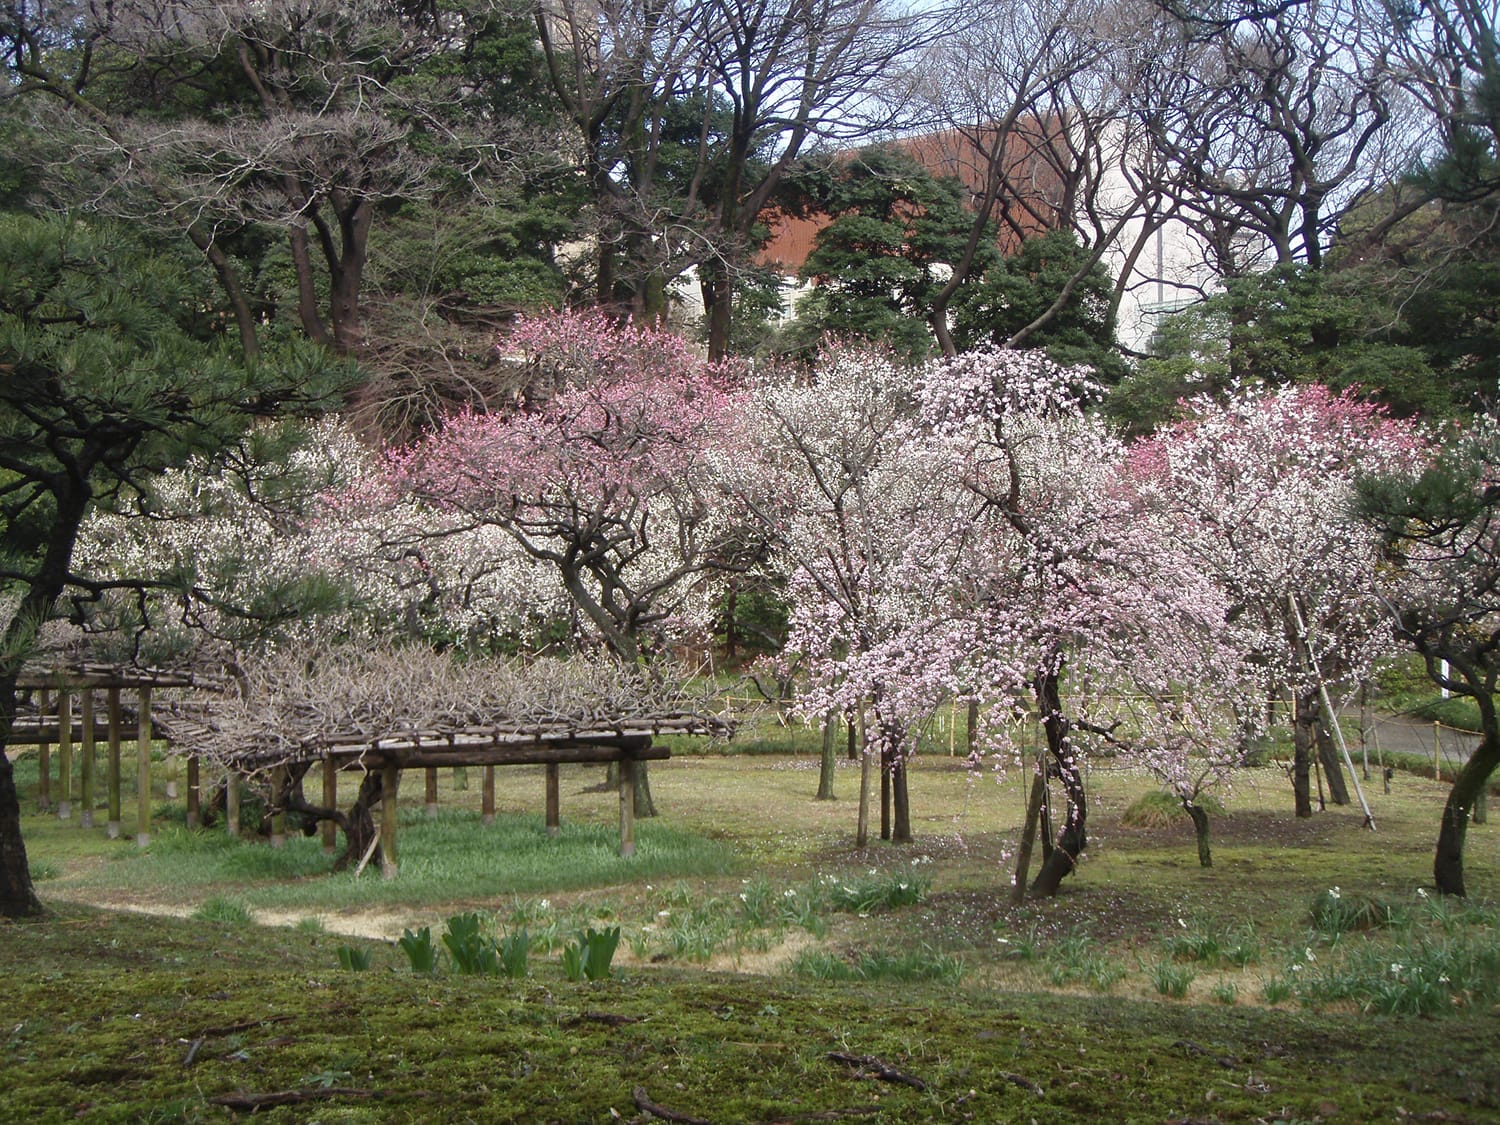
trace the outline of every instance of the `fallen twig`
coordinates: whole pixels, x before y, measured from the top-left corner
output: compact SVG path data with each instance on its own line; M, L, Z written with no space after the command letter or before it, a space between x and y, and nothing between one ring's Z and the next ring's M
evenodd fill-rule
M190 1068L194 1063L199 1052L206 1041L204 1036L201 1035L193 1039L185 1056L182 1065L184 1069Z
M1045 1092L1040 1085L1022 1075L1003 1071L997 1072L996 1077L1027 1090L1038 1097L1045 1097Z
M666 1121L676 1122L682 1125L711 1125L706 1119L700 1118L670 1110L651 1101L644 1088L637 1085L633 1091L633 1097L636 1107L646 1113Z
M885 1081L908 1086L921 1092L928 1089L927 1083L919 1078L909 1075L870 1055L854 1055L831 1050L826 1057L861 1072L870 1074Z
M210 1098L209 1102L233 1109L253 1111L264 1108L296 1104L332 1098L373 1098L381 1095L375 1090L330 1086L252 1094L238 1093Z

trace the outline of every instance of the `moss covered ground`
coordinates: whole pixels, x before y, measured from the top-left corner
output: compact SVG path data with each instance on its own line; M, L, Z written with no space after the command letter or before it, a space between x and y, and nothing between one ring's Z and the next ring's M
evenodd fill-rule
M1214 828L1214 868L1199 868L1188 824L1130 829L1121 813L1152 784L1132 771L1095 770L1089 857L1055 900L1011 907L1007 884L1021 797L1017 783L973 776L941 755L921 760L913 773L914 844L852 847L856 771L840 770L837 802L812 802L817 775L808 756L682 757L653 769L661 841L657 860L633 866L609 849L614 801L585 770L564 774L564 838L538 845L541 777L516 769L502 785L502 830L478 824L478 793L443 787L441 816L427 818L416 784L402 813L402 873L393 884L328 876L315 841L295 841L281 857L263 845L171 828L180 811L165 803L149 850L29 813L25 827L48 918L0 927L0 1120L220 1120L251 1113L270 1121L1320 1121L1500 1120L1500 908L1500 828L1476 824L1469 840L1470 904L1442 903L1426 891L1442 786L1398 773L1389 796L1371 781L1376 833L1348 808L1294 820L1287 780L1275 766L1245 774ZM416 975L392 938L472 909L496 938L527 929L533 952L526 977ZM610 980L574 983L562 971L560 949L584 926L620 926L623 935ZM340 948L369 952L367 971L340 969ZM537 851L558 873L538 876Z

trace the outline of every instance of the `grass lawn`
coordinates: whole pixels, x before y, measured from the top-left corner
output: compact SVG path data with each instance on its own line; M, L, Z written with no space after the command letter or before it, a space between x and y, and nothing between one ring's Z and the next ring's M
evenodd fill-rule
M1500 906L1500 825L1470 829L1468 904L1443 903L1425 891L1444 786L1398 773L1390 796L1367 784L1379 831L1363 830L1360 812L1333 808L1301 823L1291 816L1290 784L1277 767L1246 772L1214 829L1214 868L1199 868L1189 824L1133 829L1120 816L1151 784L1134 771L1099 769L1091 775L1090 851L1056 900L1012 908L1006 892L1022 797L1017 781L972 775L946 756L920 758L911 779L916 843L852 848L858 770L840 769L836 802L814 802L816 761L807 755L706 755L652 765L652 786L663 817L638 827L639 855L614 855L615 795L592 791L603 770L564 769L562 837L544 835L541 770L501 770L498 824L478 823L478 789L442 788L439 816L424 813L420 777L403 786L399 878L331 876L316 840L293 839L284 850L176 827L181 809L162 803L148 850L33 813L24 824L48 919L0 926L0 957L9 985L0 1006L0 1120L218 1120L250 1110L271 1121L1116 1121L1500 1120ZM476 913L487 941L526 939L530 959L524 977L461 975L452 956L420 975L393 939L427 925L437 946L452 914ZM571 981L562 962L583 929L621 932L608 979Z

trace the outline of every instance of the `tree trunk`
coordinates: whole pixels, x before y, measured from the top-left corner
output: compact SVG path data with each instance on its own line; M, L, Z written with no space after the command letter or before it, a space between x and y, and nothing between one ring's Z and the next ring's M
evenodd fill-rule
M366 850L380 833L370 810L381 803L384 793L382 771L374 768L365 774L355 801L345 816L343 825L346 841L345 851L336 859L332 870L341 871L356 867L364 857ZM384 858L378 843L370 860L378 869Z
M1209 819L1206 811L1185 796L1182 800L1182 806L1192 820L1195 830L1200 866L1207 868L1212 866L1209 835L1210 831Z
M1316 726L1316 747L1319 761L1328 784L1329 797L1336 806L1348 806L1351 801L1341 761L1329 726L1319 722ZM1329 723L1336 721L1333 716L1325 715Z
M1315 746L1318 709L1319 705L1315 692L1302 689L1294 695L1293 744L1293 779L1295 814L1297 818L1309 818L1313 815L1310 778L1312 758Z
M12 763L4 751L0 749L0 916L12 918L37 916L43 913L43 908L35 893L21 830L20 802L15 783ZM12 685L10 692L13 701L15 691Z
M1044 770L1038 769L1034 775L1022 834L1018 850L1016 870L1014 875L1011 899L1012 905L1021 905L1024 900L1032 853L1037 833L1040 814L1045 800L1046 782Z
M42 623L48 618L66 586L77 534L93 493L88 479L93 465L92 455L84 455L72 462L68 485L55 488L56 511L43 555L30 579L21 586L22 595L3 634L3 651L7 654L0 662L0 917L32 917L44 912L33 885L21 827L20 801L7 751L14 726L17 704L17 682L25 656L31 649Z
M883 744L881 752L880 773L880 838L884 841L890 841L892 832L891 823L891 805L892 801L891 784L892 763L888 746Z
M1438 838L1434 863L1434 880L1439 893L1460 896L1466 895L1463 865L1463 853L1467 828L1474 806L1500 761L1500 726L1496 723L1491 706L1489 715L1482 712L1484 731L1479 744L1453 784L1445 805Z
M898 756L892 765L891 773L894 820L892 838L892 843L910 843L913 839L910 816L908 781L908 773L904 757Z
M834 779L836 764L836 714L830 710L824 720L819 782L815 800L826 801L835 799L834 788Z
M705 313L708 327L707 338L708 358L712 361L723 359L729 354L732 330L732 288L727 271L721 262L705 262L699 265L700 289L705 301Z
M1067 799L1066 817L1051 853L1047 857L1030 890L1033 896L1048 897L1054 896L1063 878L1072 873L1087 844L1086 827L1087 803L1082 774L1070 736L1070 725L1062 711L1058 673L1047 673L1038 677L1035 688L1049 753L1057 768Z
M659 815L650 790L648 771L648 762L643 760L635 762L634 815L638 818L650 818Z

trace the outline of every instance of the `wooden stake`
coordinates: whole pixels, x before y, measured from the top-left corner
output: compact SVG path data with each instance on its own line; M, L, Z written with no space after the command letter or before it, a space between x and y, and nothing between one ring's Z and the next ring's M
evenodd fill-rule
M45 812L51 808L51 765L50 744L46 738L39 733L38 740L38 759L39 767L37 797L37 810ZM50 693L44 689L39 693L39 727L44 726L50 704Z
M138 775L137 779L138 813L137 842L139 847L149 846L151 835L151 763L150 759L152 728L150 709L151 688L143 686L139 689L137 742L138 756Z
M427 767L425 771L425 811L428 816L435 816L438 811L438 772L436 767Z
M241 801L240 780L238 776L232 772L227 772L225 776L225 784L226 798L225 802L226 816L226 833L232 837L239 837L241 833Z
M121 723L120 688L114 687L108 689L107 703L108 711L108 740L107 785L108 814L107 833L109 839L119 838L121 831Z
M1016 870L1011 895L1011 903L1018 906L1024 901L1031 857L1046 793L1045 766L1034 774L1022 835L1018 849Z
M855 846L861 848L867 846L868 840L870 789L870 756L864 739L865 727L864 713L861 707L856 718L861 761L860 785Z
M286 822L285 799L287 787L287 772L285 767L277 767L271 773L271 793L272 807L270 845L273 848L284 848L286 843Z
M72 791L73 750L72 724L73 720L72 695L66 688L59 692L57 711L59 727L59 767L57 815L60 820L71 819Z
M81 793L80 827L92 829L94 820L96 740L95 736L94 695L92 689L85 689L81 695L82 755L80 783Z
M482 824L493 824L495 817L495 765L485 765L482 780Z
M187 759L186 772L187 791L186 802L186 825L190 830L201 827L201 786L200 763L197 754L190 754Z
M553 837L560 835L560 766L556 763L548 763L545 768L546 772L546 826L548 834Z
M382 818L380 830L380 840L382 856L382 874L385 879L395 878L398 872L396 848L397 820L397 794L400 772L397 767L388 765L383 768L382 803Z
M332 758L325 758L322 763L323 805L329 809L336 809L338 804L337 783L337 767ZM337 825L332 819L323 820L321 827L321 840L323 853L331 855L337 850Z
M620 834L620 856L625 857L633 856L635 851L634 824L634 816L636 764L632 758L622 758L619 764Z

